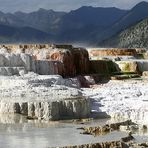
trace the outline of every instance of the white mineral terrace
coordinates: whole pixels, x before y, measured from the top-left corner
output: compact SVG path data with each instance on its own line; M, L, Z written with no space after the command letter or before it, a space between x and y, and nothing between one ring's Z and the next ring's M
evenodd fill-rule
M146 81L146 79L142 81L140 80L135 80L117 81L113 80L105 84L102 84L91 89L86 89L88 88L83 89L83 93L84 95L93 99L92 104L92 110L93 112L102 113L109 115L113 118L121 120L124 119L131 119L137 123L148 124L148 78Z
M57 61L51 61L45 60L46 54L44 54L50 50L43 50L39 55L42 60L35 60L32 55L34 51L33 49L28 51L29 54L19 53L20 54L9 53L6 51L1 49L0 56L0 113L3 114L17 113L26 115L30 117L34 117L49 120L54 120L79 118L98 117L112 117L118 119L131 119L136 122L148 124L148 79L138 80L114 81L112 80L107 83L102 84L94 86L91 88L81 88L80 81L76 78L71 78L65 79L59 75L54 75L58 73L56 67ZM131 72L137 72L137 64L141 73L148 70L148 60L142 60L132 59L132 57L123 57L120 61L116 61L116 63L120 69L131 70ZM88 77L88 81L90 81L89 76ZM128 62L128 66L127 66L126 62Z
M61 76L57 75L45 76L38 75L34 73L29 73L22 76L1 76L0 79L0 113L18 113L26 115L33 117L41 118L49 120L49 119L56 120L63 119L65 115L68 118L80 118L85 117L85 118L89 117L90 111L89 99L83 98L81 92L77 87L79 88L79 84L76 79L63 79Z
M114 118L119 119L131 119L136 122L144 124L148 124L148 108L147 110L148 102L148 79L142 80L110 81L108 83L97 85L92 88L80 88L78 80L76 78L70 79L64 79L58 75L44 76L46 75L38 75L34 73L29 73L22 76L0 76L0 96L1 100L0 105L0 113L19 113L31 116L37 116L38 118L51 119L56 120L68 115L72 118L89 117L90 115L90 110L98 115L103 116L108 115ZM88 96L85 98L81 97L83 96Z

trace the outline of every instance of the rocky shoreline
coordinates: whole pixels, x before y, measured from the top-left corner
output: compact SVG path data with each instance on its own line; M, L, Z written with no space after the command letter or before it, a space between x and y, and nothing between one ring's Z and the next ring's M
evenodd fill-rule
M83 127L78 129L78 130L82 130L84 131L80 134L86 134L94 136L94 137L99 136L102 134L105 135L103 134L107 135L109 132L113 132L113 130L122 130L123 128L124 127L128 133L129 134L125 137L122 137L119 141L115 141L105 142L95 143L80 145L71 146L59 147L56 148L60 148L116 148L114 147L123 148L144 148L148 146L148 142L142 143L136 143L135 140L134 136L132 135L133 131L132 132L133 128L139 128L139 125L138 125L134 123L130 120L125 121L121 122L120 122L108 124L106 125L95 127ZM143 130L147 129L147 126L142 126Z

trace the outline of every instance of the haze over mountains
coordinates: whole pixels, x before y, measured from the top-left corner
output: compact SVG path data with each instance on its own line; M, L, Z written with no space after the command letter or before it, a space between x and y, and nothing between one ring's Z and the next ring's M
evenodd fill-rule
M21 42L48 42L69 43L73 43L96 46L97 45L101 45L114 36L114 37L124 30L132 26L137 24L138 22L148 18L148 2L141 2L134 7L130 10L121 10L113 7L111 8L104 8L98 7L84 6L76 10L74 10L68 13L64 12L56 12L52 10L39 9L38 11L30 13L17 12L15 13L6 13L0 12L0 43ZM106 44L110 42L106 42Z

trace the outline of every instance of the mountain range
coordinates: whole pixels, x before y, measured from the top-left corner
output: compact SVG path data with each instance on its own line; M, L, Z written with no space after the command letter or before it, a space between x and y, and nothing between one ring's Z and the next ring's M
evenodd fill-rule
M41 8L37 11L29 13L20 12L10 13L6 13L0 12L0 43L19 42L19 43L30 42L28 43L35 42L41 42L39 43L48 42L67 43L80 44L90 46L105 46L104 44L106 43L106 46L111 46L110 45L111 40L114 40L114 46L119 45L116 43L117 39L123 31L128 29L135 25L141 21L148 18L148 2L140 2L134 7L130 10L122 10L114 7L108 8L84 6L76 10L68 12L56 12L52 10L46 10Z

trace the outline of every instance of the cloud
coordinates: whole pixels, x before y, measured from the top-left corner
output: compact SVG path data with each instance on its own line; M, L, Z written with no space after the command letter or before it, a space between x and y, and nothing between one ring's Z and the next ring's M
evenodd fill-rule
M137 3L141 1L142 0L0 0L0 10L6 12L12 12L19 11L30 12L36 10L40 9L38 8L52 9L58 11L68 11L79 8L80 7L85 5L86 6L106 7L117 7L123 9L128 9L132 7ZM144 1L148 1L148 0L146 0Z

